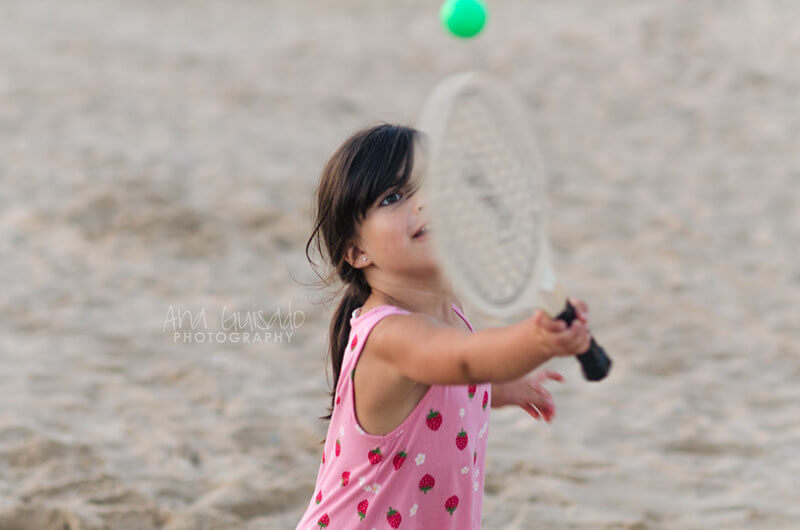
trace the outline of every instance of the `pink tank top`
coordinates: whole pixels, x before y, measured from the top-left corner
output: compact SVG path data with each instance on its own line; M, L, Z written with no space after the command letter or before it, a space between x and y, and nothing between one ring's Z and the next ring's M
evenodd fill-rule
M367 434L356 421L353 379L358 359L368 335L375 325L387 315L410 313L395 306L383 305L358 316L359 308L352 313L350 334L335 395L335 402L319 469L314 494L296 529L303 530L335 529L340 530L365 529L480 529L491 393L491 384L471 385L432 385L407 418L388 435ZM462 313L453 304L453 310L473 329Z

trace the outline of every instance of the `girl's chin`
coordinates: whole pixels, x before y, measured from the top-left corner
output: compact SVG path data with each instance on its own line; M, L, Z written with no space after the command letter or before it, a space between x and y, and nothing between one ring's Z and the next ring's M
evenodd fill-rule
M427 272L433 275L439 276L442 271L439 263L432 255L427 259L426 259L420 263L420 267L423 268Z

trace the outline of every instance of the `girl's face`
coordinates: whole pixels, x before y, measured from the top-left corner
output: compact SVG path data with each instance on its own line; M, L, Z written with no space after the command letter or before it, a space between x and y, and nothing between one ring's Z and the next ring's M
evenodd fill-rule
M420 192L412 193L403 189L387 191L370 209L360 227L359 233L362 250L368 261L387 271L405 271L429 269L435 266L432 250L429 243L430 236L426 232L418 233L427 222L423 213L423 200Z
M358 267L366 265L374 265L381 270L401 274L426 275L439 269L430 242L430 234L425 231L419 232L428 222L424 212L424 199L421 191L411 192L414 188L418 189L422 170L421 152L415 155L415 168L405 189L393 189L383 193L367 212L366 216L357 229L358 241L353 264Z

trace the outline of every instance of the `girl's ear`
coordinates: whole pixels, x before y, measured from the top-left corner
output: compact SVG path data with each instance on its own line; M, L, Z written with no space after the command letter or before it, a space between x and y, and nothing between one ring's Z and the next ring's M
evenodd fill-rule
M357 269L362 268L368 264L369 260L366 256L363 250L362 250L355 244L351 244L345 254L345 260L353 267Z

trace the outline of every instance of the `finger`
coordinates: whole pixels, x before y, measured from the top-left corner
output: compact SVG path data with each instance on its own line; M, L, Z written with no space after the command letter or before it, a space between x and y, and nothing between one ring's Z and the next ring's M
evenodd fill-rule
M576 333L577 334L583 333L586 327L586 323L583 320L579 319L575 319L572 326L570 326L572 331Z
M579 312L588 314L589 311L588 306L585 302L576 298L570 298L569 300L570 302Z
M527 412L535 419L540 419L540 415L537 409L528 403L526 402L527 403L523 403L522 408Z
M569 344L566 346L577 355L579 355L587 351L591 340L591 336L586 325L581 322L579 322L574 325L574 329L570 329L571 333L568 340Z
M557 381L561 382L565 381L563 375L556 371L550 370L545 370L536 374L537 379L538 377L538 382L542 382L548 379Z
M532 402L534 406L538 409L542 416L546 420L552 418L555 412L555 405L551 396L548 391L547 395L543 395L537 400Z
M523 403L522 408L528 411L529 414L535 418L538 419L541 414L539 413L539 409L529 403L525 402L527 403Z
M544 390L542 394L542 399L535 403L539 410L543 412L548 412L555 407L553 399L551 395L548 391Z
M572 323L569 329L563 334L567 342L573 345L580 340L581 337L585 334L586 326L581 320L576 319Z
M585 333L583 333L577 338L575 346L576 350L581 354L586 352L589 350L591 343L591 334L586 328Z
M547 420L552 416L553 412L553 407L537 407L537 409L541 415L543 419Z
M551 421L552 417L552 411L551 409L545 410L539 409L541 416L542 419L548 423Z
M555 327L557 331L562 329L566 329L566 323L562 320L554 318L544 311L540 309L535 312L539 316L538 325L546 328L550 328Z
M567 326L565 322L561 320L550 319L549 317L545 317L540 321L539 326L546 331L550 333L559 333L566 330Z
M563 332L555 335L554 341L557 348L563 352L562 355L578 354L576 352L582 341L587 331L586 325L579 320L575 320L569 328Z
M580 300L576 299L570 299L570 302L573 306L575 308L576 318L584 322L584 323L588 322L588 308L584 302Z
M534 325L550 333L559 333L567 328L566 324L560 320L552 319L548 314L541 310L536 310L534 314L533 321Z
M551 421L552 417L552 413L549 411L540 411L540 418L547 422L548 423Z
M536 407L540 412L545 413L554 407L553 399L550 393L543 387L540 386L532 390L534 391L525 399L525 402L529 403Z

